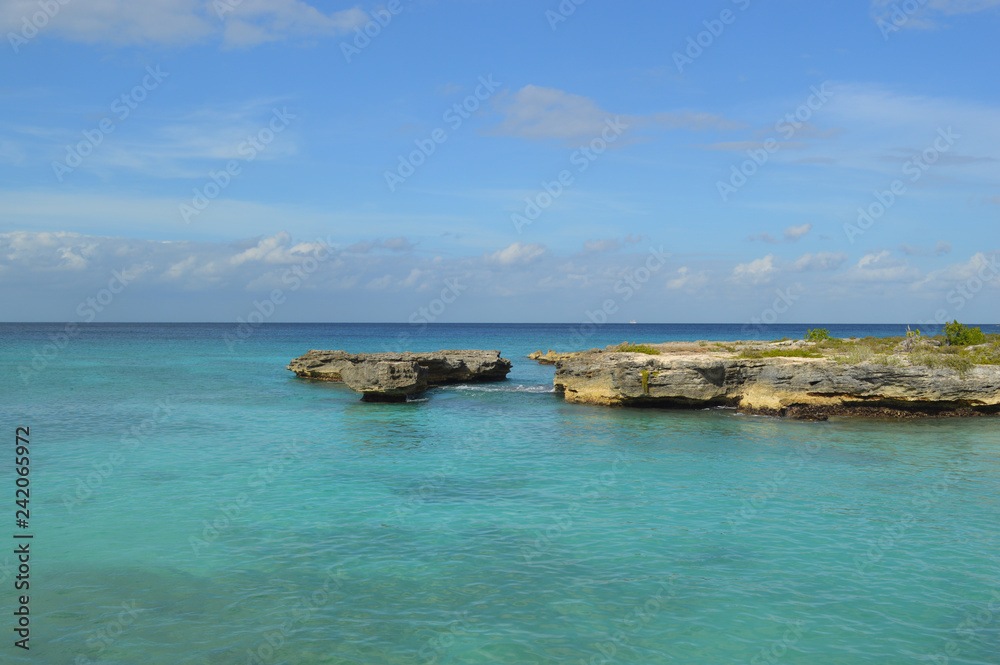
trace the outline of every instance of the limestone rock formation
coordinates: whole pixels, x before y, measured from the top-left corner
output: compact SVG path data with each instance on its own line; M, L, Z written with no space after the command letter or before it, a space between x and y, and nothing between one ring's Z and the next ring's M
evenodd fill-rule
M344 383L352 389L363 394L363 401L376 401L393 402L404 401L407 396L421 392L427 389L428 370L415 361L374 361L352 364L342 369L341 376Z
M326 351L312 350L304 355L291 361L287 368L301 378L343 382L356 391L362 392L366 401L405 401L406 397L438 385L469 382L499 381L505 379L511 368L510 361L500 357L500 351L468 350L447 350L431 353L387 353L353 354L342 351Z
M734 406L745 412L819 419L840 414L883 416L932 415L974 415L1000 412L1000 365L978 365L961 374L953 369L899 364L839 363L830 358L771 357L742 359L734 354L681 346L661 345L662 355L617 352L611 349L582 352L556 361L555 387L571 402L601 405L683 407Z
M567 359L577 355L577 352L564 353L556 352L550 349L544 354L540 350L532 353L527 356L528 359L534 360L543 365L554 365L557 361Z

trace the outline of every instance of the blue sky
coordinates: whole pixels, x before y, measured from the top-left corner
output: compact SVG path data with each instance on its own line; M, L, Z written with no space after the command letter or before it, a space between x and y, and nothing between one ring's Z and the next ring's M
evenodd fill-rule
M585 321L593 319L651 322L903 322L941 318L993 323L1000 300L1000 89L997 85L1000 0L825 1L605 2L598 0L395 0L387 4L276 0L9 0L0 7L0 321L235 321L263 308L269 321L408 321L431 314L435 321Z

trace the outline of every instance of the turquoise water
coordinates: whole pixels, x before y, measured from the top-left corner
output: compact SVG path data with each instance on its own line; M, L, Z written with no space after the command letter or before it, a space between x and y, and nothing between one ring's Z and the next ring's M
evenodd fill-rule
M995 419L799 423L736 415L732 410L670 411L604 409L566 404L550 390L553 370L522 359L534 349L565 350L628 341L739 338L739 326L602 326L582 337L566 326L264 326L235 344L232 325L114 325L86 327L57 349L61 325L0 325L2 376L0 417L12 448L15 426L31 427L31 651L13 648L13 547L0 552L0 662L37 664L396 663L999 663L1000 655L1000 438ZM344 386L300 381L283 367L311 347L374 351L396 349L497 348L515 363L507 383L441 389L404 405L364 404ZM898 326L834 327L834 334L898 334ZM13 496L14 476L10 462L2 466L2 496ZM803 326L768 331L774 337L802 335ZM5 539L14 534L14 502L9 501Z

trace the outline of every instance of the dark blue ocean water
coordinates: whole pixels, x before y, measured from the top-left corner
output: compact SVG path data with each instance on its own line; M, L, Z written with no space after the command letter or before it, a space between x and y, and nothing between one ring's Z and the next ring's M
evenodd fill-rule
M534 350L568 351L617 343L752 337L742 325L346 325L106 324L67 330L65 324L0 324L0 419L9 443L0 477L7 505L0 537L14 543L14 428L31 429L31 652L14 649L14 547L0 549L0 662L41 664L392 663L1000 663L1000 439L996 419L796 422L736 415L732 410L676 411L608 409L565 404L551 389L552 369L523 359ZM297 380L284 366L307 349L355 351L499 348L515 365L506 383L440 389L405 405L364 404L344 386ZM900 335L905 326L794 325L753 332L764 338L801 337L807 327L828 327L836 336Z

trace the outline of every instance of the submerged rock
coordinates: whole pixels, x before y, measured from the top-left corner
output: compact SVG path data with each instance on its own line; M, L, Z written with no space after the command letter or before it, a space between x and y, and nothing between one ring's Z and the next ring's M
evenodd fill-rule
M363 395L364 401L379 401L402 402L407 397L437 385L505 380L511 368L511 361L500 357L500 351L470 350L444 350L432 353L389 353L353 354L342 351L326 351L312 350L293 361L286 367L301 378L342 382Z

